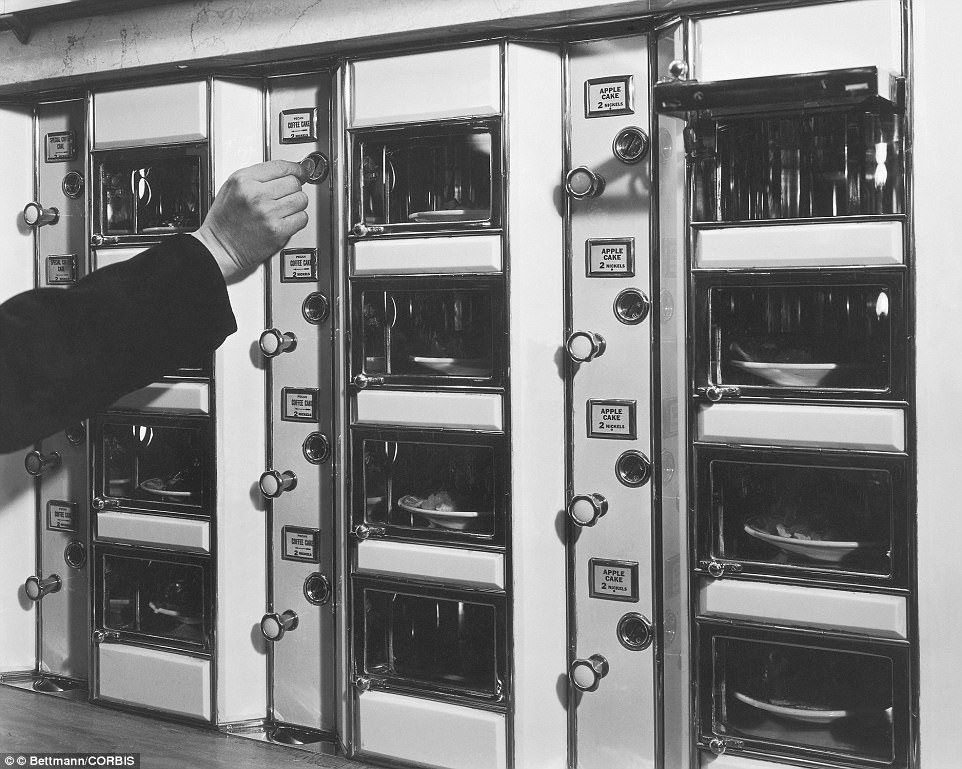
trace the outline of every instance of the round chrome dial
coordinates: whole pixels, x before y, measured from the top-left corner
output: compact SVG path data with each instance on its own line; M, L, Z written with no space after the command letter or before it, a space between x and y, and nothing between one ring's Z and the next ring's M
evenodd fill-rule
M613 310L616 317L619 321L627 325L637 325L643 322L650 314L651 302L644 292L636 288L626 288L617 295L613 304Z
M618 479L623 485L633 488L641 487L647 483L651 477L652 467L650 460L641 452L634 450L629 450L620 455L616 463L615 472Z
M332 594L330 582L326 576L320 573L315 572L308 576L305 580L303 587L303 592L305 597L311 605L320 606L325 605L330 601Z
M642 651L650 647L654 639L654 630L650 621L639 613L627 613L619 621L617 627L617 637L622 646L632 651Z
M305 458L309 462L313 464L321 464L329 459L331 455L331 446L330 441L324 433L316 432L312 432L305 440L302 445L302 451Z
M313 184L318 184L327 179L330 171L330 163L327 157L321 152L312 152L299 162L306 172L308 177L307 182Z
M82 568L86 562L87 556L84 544L78 540L71 540L65 548L63 554L65 562L69 567L76 569Z
M316 325L324 322L330 316L330 303L326 296L318 292L313 292L304 299L302 306L302 316L310 323Z
M650 141L648 134L640 128L635 126L631 126L623 129L615 136L612 146L613 153L617 159L626 164L634 164L639 162L649 153Z

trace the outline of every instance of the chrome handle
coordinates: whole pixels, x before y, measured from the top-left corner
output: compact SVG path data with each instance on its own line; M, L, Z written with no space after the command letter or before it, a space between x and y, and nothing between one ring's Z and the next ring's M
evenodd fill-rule
M120 634L115 631L106 631L102 629L97 629L92 634L92 638L93 642L99 644L108 641L116 641L120 640Z
M119 242L119 236L106 236L99 234L95 234L91 236L90 241L91 246L98 247L98 246L115 244Z
M580 166L570 170L567 174L565 180L565 188L569 195L576 199L581 199L598 197L604 190L606 183L605 178L584 166Z
M355 387L359 389L365 389L371 385L382 385L386 382L384 377L371 377L364 374L359 374L354 376L352 382Z
M580 363L588 362L604 354L606 347L606 340L596 332L576 331L569 335L565 343L565 348L570 358L574 361Z
M735 574L739 574L743 572L743 567L741 563L723 562L712 559L710 562L701 561L698 565L705 569L712 578L721 578L727 575Z
M260 629L265 639L274 642L281 640L286 632L295 630L299 624L298 615L292 610L287 610L281 614L273 613L264 614L260 622Z
M37 450L28 453L25 457L24 462L24 466L27 473L35 477L40 476L49 470L60 466L61 462L61 455L57 452L52 452L49 454L44 454Z
M92 505L95 510L100 511L107 509L118 508L120 504L119 500L97 496L93 498Z
M299 163L308 175L307 182L313 184L317 184L322 182L327 179L330 169L330 163L326 155L320 152L311 152L303 159Z
M62 581L60 575L52 574L44 579L34 576L30 576L25 580L24 587L27 597L32 601L36 602L42 599L46 594L58 592L62 586Z
M368 677L362 676L357 676L354 680L354 686L361 692L365 692L369 691L372 687L373 680Z
M384 527L370 526L366 524L357 524L352 531L353 536L361 541L366 540L372 537L380 537L386 535L386 528Z
M689 66L686 61L679 59L675 59L670 62L668 66L668 77L673 80L683 79L687 77L689 70Z
M590 527L595 525L599 519L608 512L608 502L603 495L595 493L584 495L577 495L571 498L567 507L567 512L572 521L577 525L583 527Z
M55 224L59 218L59 211L56 207L45 208L39 203L34 201L29 203L24 207L22 215L23 221L27 226L37 228L49 224Z
M258 485L262 495L268 498L276 498L296 487L297 479L295 473L289 470L281 472L274 470L270 470L263 472L259 479Z
M599 654L595 654L585 659L575 659L571 664L569 670L569 680L576 689L585 692L592 692L597 689L602 678L606 676L609 670L609 664L605 657Z
M724 754L728 748L743 748L745 743L741 740L730 738L724 738L714 737L709 742L709 750L715 755L720 756Z
M733 386L714 385L705 388L705 394L709 401L714 402L718 402L726 397L732 398L736 398L740 396L740 388Z
M354 225L352 229L352 234L358 237L364 237L375 234L380 234L384 232L384 228L382 226L368 225L362 222L359 222Z
M291 332L281 332L275 328L271 328L262 332L258 341L258 345L262 354L268 358L273 358L283 353L292 351L296 348L297 342L296 336Z

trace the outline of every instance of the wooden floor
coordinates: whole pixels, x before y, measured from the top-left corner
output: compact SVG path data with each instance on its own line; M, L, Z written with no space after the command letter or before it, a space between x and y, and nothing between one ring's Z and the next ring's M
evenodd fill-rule
M165 721L94 705L82 699L67 699L0 685L0 753L68 753L87 752L140 753L143 769L304 769L309 766L333 769L373 769L370 765L335 756L328 756L264 743L207 729Z

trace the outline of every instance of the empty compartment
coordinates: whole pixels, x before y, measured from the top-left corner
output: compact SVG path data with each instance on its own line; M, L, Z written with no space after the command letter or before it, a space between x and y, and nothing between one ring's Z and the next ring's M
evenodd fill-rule
M700 569L714 560L739 562L748 574L811 571L816 578L863 580L866 576L907 586L908 498L906 483L906 457L850 454L836 454L719 449L696 446L697 479L698 553Z
M356 674L371 678L374 688L418 689L496 701L506 696L504 608L504 596L491 596L426 589L415 594L408 588L398 589L381 583L355 578L356 627L362 636L356 642Z
M899 398L904 391L905 328L902 305L903 273L899 270L870 275L797 273L790 279L771 276L711 276L701 273L696 279L696 322L699 336L696 351L696 387L723 385L756 391L790 390L829 394L846 393L859 396Z
M810 633L728 626L699 620L699 690L701 721L700 747L774 758L830 761L833 766L873 766L904 767L908 765L909 695L909 645L904 643L858 640L842 636L832 637Z
M353 205L356 236L391 231L489 227L500 225L500 139L499 120L360 132L354 132Z
M355 373L384 378L386 382L399 384L458 383L500 384L502 380L502 346L499 341L504 322L500 284L472 282L390 283L358 283L354 285L354 310L355 336L354 363Z

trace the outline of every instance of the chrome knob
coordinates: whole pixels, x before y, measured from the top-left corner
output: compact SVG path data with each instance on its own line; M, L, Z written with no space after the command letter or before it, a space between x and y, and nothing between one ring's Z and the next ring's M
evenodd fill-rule
M261 475L258 484L260 490L263 495L268 498L276 498L296 487L297 479L295 474L289 470L281 472L274 470L268 470Z
M735 398L740 396L740 388L732 386L713 385L705 388L705 394L709 401L714 402L718 402L727 397Z
M600 195L604 190L606 183L604 177L594 172L585 166L580 166L570 170L566 176L565 187L569 195L576 199L594 198Z
M370 690L373 682L370 678L363 676L357 676L354 681L355 687L361 692L366 692Z
M568 515L575 524L582 527L590 527L595 525L599 519L608 512L608 502L604 496L596 493L584 495L577 495L571 498L567 507Z
M370 526L366 524L357 524L352 531L354 537L360 540L366 540L372 537L384 536L386 533L385 527Z
M330 169L330 163L327 157L321 152L312 152L303 159L299 163L308 175L307 182L313 184L317 184L322 182L328 177Z
M362 222L359 222L352 227L352 234L358 237L365 237L372 234L378 234L383 233L384 228L380 226L376 226L368 225Z
M602 355L606 348L606 343L603 337L594 332L576 331L571 334L566 341L565 348L570 358L574 361L580 363L588 362Z
M371 385L382 385L385 381L385 377L373 377L362 374L358 374L353 377L352 381L353 385L359 389L365 389Z
M271 328L262 332L258 341L258 345L262 354L268 358L272 358L295 349L297 344L296 336L290 332L281 332L275 328Z
M95 510L100 511L107 509L116 508L120 506L119 500L97 496L93 498L92 505Z
M27 226L37 228L49 224L55 224L59 218L59 211L56 207L44 208L39 202L30 202L24 207L22 216L24 222Z
M29 452L25 457L24 464L27 473L33 476L40 476L49 470L60 466L61 462L61 455L57 452L52 452L49 454L44 454L37 450Z
M93 642L99 644L109 640L120 640L120 634L115 631L106 631L102 629L97 629L91 635Z
M569 669L569 680L575 688L585 692L592 692L597 689L602 678L606 676L609 670L608 661L602 655L596 654L584 659L577 659L572 662Z
M106 236L99 234L93 234L90 239L90 244L95 247L115 244L119 242L118 236Z
M298 615L292 610L287 610L281 614L271 613L265 614L260 621L260 629L265 639L274 642L281 640L286 632L295 630L299 624Z
M41 600L46 594L58 592L62 586L62 582L61 577L55 574L51 574L48 578L42 579L36 576L30 576L25 580L24 587L28 599L35 602Z
M688 74L689 68L687 61L676 59L670 62L668 66L668 73L670 78L676 80L685 78Z

